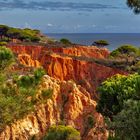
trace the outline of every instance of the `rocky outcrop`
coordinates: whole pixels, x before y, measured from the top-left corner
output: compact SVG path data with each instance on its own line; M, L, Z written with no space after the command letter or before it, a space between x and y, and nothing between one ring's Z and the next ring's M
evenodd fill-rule
M28 140L33 137L36 137L36 139L40 139L51 125L56 124L62 123L65 125L70 125L80 131L81 137L84 140L92 140L90 139L99 140L106 140L107 136L107 132L104 125L103 118L100 114L96 112L95 107L96 109L96 103L95 101L91 99L90 95L85 89L80 86L77 86L74 82L70 81L60 81L55 79L48 76L44 76L42 82L38 88L38 93L45 89L53 89L53 94L52 98L47 100L46 104L37 105L35 113L30 113L28 116L23 119L17 121L13 124L11 126L7 126L5 130L0 134L0 140ZM89 117L93 119L94 123L91 127L88 121ZM94 131L91 136L91 131Z
M103 48L91 47L86 47L82 46L65 48L58 48L54 47L50 48L38 46L39 47L29 46L10 46L10 47L15 53L19 54L19 59L21 63L29 66L33 66L33 64L36 64L34 65L35 67L37 63L32 63L32 59L35 61L39 61L41 65L45 68L47 72L50 76L61 80L61 81L66 80L73 80L78 84L82 85L84 87L90 92L94 99L97 98L96 87L100 85L100 83L109 77L110 77L118 73L121 74L126 74L126 73L118 69L113 68L109 67L93 62L87 60L87 58L102 59L108 57L109 53L108 49ZM20 57L25 55L29 55L32 57L26 57L24 61L24 57ZM82 55L82 59L76 59L81 57Z
M7 126L5 130L0 134L0 140L28 140L34 136L38 139L40 139L51 125L55 124L59 124L70 125L80 131L81 136L82 140L107 140L107 133L104 122L103 118L100 114L96 112L96 100L98 96L96 89L104 80L118 73L121 74L127 74L119 69L108 67L104 65L98 64L94 61L89 61L89 58L99 59L103 59L107 58L109 54L108 50L103 48L101 49L94 47L88 47L80 46L65 48L48 47L34 46L9 46L18 56L19 62L27 67L38 67L42 66L46 69L49 76L45 76L42 81L38 89L38 94L44 89L53 89L53 95L51 99L48 99L46 104L36 105L36 111L31 113L26 117L20 120L16 121L11 126Z
M41 65L39 61L37 60L33 60L29 54L19 54L18 56L18 60L21 61L19 62L25 66L32 67L37 67L35 68L41 67Z
M40 60L40 62L42 65L47 71L49 75L57 79L64 80L72 80L76 81L76 83L81 85L87 89L95 98L97 94L95 94L96 88L98 86L102 83L101 82L110 77L118 73L123 74L125 74L125 72L121 71L121 70L108 67L101 65L98 64L94 62L90 62L86 61L86 57L85 60L80 60L74 59L70 57L65 57L55 54L50 54L48 55L44 55Z
M60 54L64 54L72 56L83 56L87 57L102 58L106 58L108 57L110 52L105 48L98 48L94 46L88 46L90 47L84 46L76 46L64 48L62 47L49 47L45 46L47 47L37 46L11 46L11 45L7 47L11 48L15 53L19 54L23 53L24 55L24 53L28 54L34 59L40 59L40 58L44 53L49 51L50 52L58 53Z

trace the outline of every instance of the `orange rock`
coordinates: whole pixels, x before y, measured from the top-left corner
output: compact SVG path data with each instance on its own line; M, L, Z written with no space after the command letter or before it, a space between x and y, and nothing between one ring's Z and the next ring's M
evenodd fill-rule
M75 128L80 131L81 136L82 140L89 140L85 138L90 135L91 136L90 132L93 128L95 133L94 136L95 137L107 140L107 132L105 128L103 118L100 114L96 112L96 102L90 98L90 94L84 89L80 86L77 86L74 82L70 81L60 81L50 77L46 75L42 80L42 82L38 88L38 92L45 89L49 89L49 88L53 89L53 95L51 99L48 99L46 104L37 105L35 113L32 113L23 119L17 121L13 124L11 126L7 126L4 131L0 134L0 140L28 140L35 135L37 139L40 139L49 127L51 125L56 124L56 125L63 122L65 125L69 125ZM89 116L89 115L93 117L95 123L92 129L90 128L87 120ZM102 128L103 131L98 127Z
M18 61L19 59L20 63L26 66L33 67L41 67L40 62L37 60L33 60L30 55L26 54L19 54L18 57Z
M46 69L48 74L53 77L57 79L64 80L73 80L78 84L82 85L84 87L90 92L93 97L93 98L97 98L97 94L95 94L96 90L96 87L100 85L100 83L109 77L119 73L120 74L126 74L126 72L121 71L121 70L109 67L104 66L93 62L89 62L85 59L88 58L103 58L101 59L108 57L109 53L109 52L106 48L88 47L80 46L64 48L60 48L54 47L50 48L38 46L10 46L10 48L16 53L21 55L18 56L24 56L26 52L26 57L19 57L20 62L23 64L30 66L35 66L39 65L38 60L42 66ZM70 56L84 56L85 60L77 60ZM27 54L31 56L27 57Z
M40 105L36 107L36 112L29 115L23 119L18 121L10 126L7 126L5 130L0 134L0 140L13 140L17 139L24 140L28 140L31 136L35 135L38 139L45 133L49 126L55 124L59 124L62 120L65 125L70 125L79 130L82 138L82 140L107 140L107 131L105 130L105 126L103 118L100 114L96 112L96 100L98 96L96 92L96 87L100 85L102 81L118 73L123 74L127 74L120 70L98 64L94 62L89 62L86 58L104 58L108 57L109 53L108 49L101 49L94 47L86 47L80 46L65 48L50 48L38 46L37 47L31 46L9 46L18 56L20 63L29 66L34 67L43 66L47 71L48 75L55 78L51 78L48 76L44 76L42 83L38 89L40 93L42 89L53 88L53 95L52 99L48 99L47 103ZM90 129L88 122L89 115L93 118L95 123L94 126ZM76 59L71 56L84 56L85 60ZM78 86L72 81L74 81L80 86Z

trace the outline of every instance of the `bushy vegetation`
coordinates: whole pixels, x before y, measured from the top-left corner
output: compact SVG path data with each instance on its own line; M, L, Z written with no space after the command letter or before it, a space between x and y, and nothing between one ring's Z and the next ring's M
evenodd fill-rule
M140 1L138 0L127 0L127 4L132 10L133 8L133 10L135 14L139 14L140 12Z
M10 49L6 48L7 47L0 46L0 70L2 70L9 65L10 65L10 63L14 60L14 56Z
M140 75L138 74L135 74L127 76L117 75L112 77L103 82L99 89L100 97L97 107L97 111L101 113L106 119L107 120L108 128L113 133L109 139L120 139L135 140L139 140L140 134L139 130L140 130L140 82Z
M136 87L138 82L140 81L140 75L136 74L132 74L134 75L125 76L121 75L116 75L108 79L104 82L102 84L100 88L99 89L100 94L100 98L98 103L97 110L103 114L105 116L111 117L111 116L115 115L122 110L124 101L128 99L135 98L138 96L137 89Z
M68 45L72 44L68 39L64 38L60 39L60 42L66 45Z
M22 41L33 42L39 42L41 38L40 37L40 31L38 30L34 30L26 28L24 29L15 28L6 26L7 25L0 25L0 41L8 42L9 41L12 39L18 39Z
M124 106L122 110L117 115L113 117L113 121L108 121L108 128L111 130L115 130L115 136L118 140L122 139L131 140L139 140L140 136L140 130L139 132L140 128L140 101L136 100L135 100L129 99L131 100L128 100L124 102Z
M138 72L140 68L140 48L130 45L123 45L121 46L115 50L111 52L108 61L107 59L108 64L110 60L111 63L109 64L113 63L112 64L111 66L122 69L123 70L133 73L136 72Z
M59 126L51 126L48 132L47 131L47 135L42 139L45 140L80 140L80 133L75 129L69 126L57 125Z
M14 59L14 55L12 54L11 50L4 47L0 47L0 64L2 69L2 67L7 70L0 69L0 131L1 131L6 127L4 126L9 125L15 121L22 118L33 111L34 111L35 107L36 104L43 103L47 101L47 99L51 98L53 93L53 90L51 89L45 89L45 92L43 89L41 92L40 98L38 98L38 87L45 72L42 68L36 69L28 74L20 75L13 72L12 71L10 65L12 60L12 63ZM8 67L8 71L7 69Z
M139 55L140 51L137 47L130 45L123 45L121 46L115 50L113 51L112 51L110 55L115 57L118 56L125 54L126 55L134 55L132 56L136 55L135 56Z

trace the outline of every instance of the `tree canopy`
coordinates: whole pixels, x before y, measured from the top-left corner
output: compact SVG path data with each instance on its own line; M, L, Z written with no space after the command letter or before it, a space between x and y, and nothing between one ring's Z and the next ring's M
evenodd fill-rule
M140 12L140 0L127 0L127 4L132 10L133 8L133 10L135 14L139 14Z
M24 29L15 28L6 26L7 25L0 25L0 38L1 36L0 40L4 40L9 41L11 39L18 39L22 41L26 41L39 42L41 38L40 37L40 31L38 30L34 30L26 28ZM9 39L6 39L7 38Z

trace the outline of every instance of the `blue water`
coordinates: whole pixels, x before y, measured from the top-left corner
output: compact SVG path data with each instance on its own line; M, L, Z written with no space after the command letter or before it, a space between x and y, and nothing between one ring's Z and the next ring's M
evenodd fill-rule
M60 40L62 38L66 38L70 40L71 42L80 44L85 45L90 45L96 40L106 40L111 44L108 46L106 47L110 50L113 50L121 45L125 44L129 44L134 45L138 47L140 47L140 33L94 33L96 34L92 33L64 33L56 34L52 33L50 34L51 33L47 34L48 36L57 40Z

